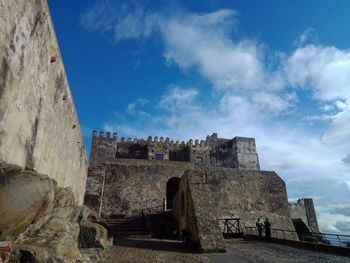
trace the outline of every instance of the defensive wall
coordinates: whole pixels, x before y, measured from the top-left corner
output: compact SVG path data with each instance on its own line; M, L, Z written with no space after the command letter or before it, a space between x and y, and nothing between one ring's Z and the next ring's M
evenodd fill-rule
M71 92L69 86L46 1L42 0L18 0L14 1L0 0L0 161L26 167L48 175L57 181L59 187L71 186L80 204L83 200L87 170L85 147Z
M99 135L94 130L92 138L89 167L95 167L100 165L107 161L118 159L138 159L153 160L170 161L189 162L200 165L209 165L219 167L225 167L254 170L260 170L258 157L254 138L237 137L230 139L218 138L216 133L207 136L205 140L190 140L186 142L173 141L168 138L160 137L153 137L149 136L147 140L141 139L133 139L129 138L126 140L123 136L118 143L118 136L115 131L113 135L109 132L105 133L101 131Z
M185 236L197 244L201 251L224 251L225 247L222 240L223 218L240 218L241 227L254 227L258 217L270 219L274 228L295 231L294 226L291 218L285 183L274 171L260 171L254 138L236 137L232 139L219 138L215 132L204 140L190 140L186 142L173 141L168 138L148 137L147 140L141 139L122 138L118 142L118 133L106 133L93 131L92 142L85 200L85 204L94 210L99 216L105 218L112 217L135 216L171 208L178 225L178 233ZM299 239L295 233L291 233L289 239Z
M242 226L254 226L258 217L268 217L273 223L275 228L294 230L290 215L285 183L275 172L196 165L189 162L178 162L136 159L116 159L107 161L102 165L95 167L90 167L87 182L87 188L85 198L85 203L102 217L112 217L126 215L138 215L142 212L154 210L161 210L164 206L169 208L169 203L177 202L182 198L174 196L180 193L179 186L180 178L189 171L198 172L198 180L207 184L215 204L216 215L220 218L228 218L237 217L242 219ZM176 188L175 192L168 194L172 187Z
M171 178L180 178L186 170L190 170L194 169L194 164L186 162L166 162L151 160L117 159L112 162L108 162L98 168L89 168L89 172L84 203L102 217L115 217L123 215L140 215L142 212L162 210L166 205L167 195L167 184ZM169 204L173 200L168 200Z
M185 172L185 175L181 179L179 190L174 199L174 206L173 211L180 224L179 225L180 229L187 229L189 225L189 219L187 215L189 200L200 199L194 202L201 203L206 203L209 205L201 205L201 209L197 209L196 213L204 215L209 212L212 216L205 216L209 218L223 219L228 218L240 218L241 227L254 227L258 217L264 219L268 217L275 229L295 230L290 216L285 183L275 172L232 169L228 168L206 167L198 167L194 170ZM213 203L214 211L208 211L207 208ZM293 235L293 239L297 237Z
M300 199L296 202L292 202L288 205L290 205L290 214L292 219L300 219L314 232L319 232L319 229L315 211L313 201L311 198L302 198L304 199Z

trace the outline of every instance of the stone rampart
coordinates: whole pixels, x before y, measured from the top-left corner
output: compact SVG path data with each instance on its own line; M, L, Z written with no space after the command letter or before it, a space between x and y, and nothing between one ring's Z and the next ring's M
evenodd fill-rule
M225 252L225 244L223 239L222 230L220 227L215 207L216 205L215 201L212 197L212 194L208 184L204 182L199 183L195 180L191 180L197 175L197 172L188 170L182 177L180 183L180 191L178 191L174 199L174 204L173 213L178 222L178 231L181 235L183 239L188 239L195 243L199 251L204 252Z
M180 178L186 170L191 170L194 166L192 163L182 162L157 161L153 160L118 159L112 162L106 162L105 165L100 167L100 170L93 169L89 169L85 199L85 204L102 217L111 217L121 215L138 215L143 211L151 211L162 210L166 199L167 182L173 177Z
M193 171L188 171L184 174L189 178L191 184L196 185L207 184L213 201L215 205L215 213L218 219L233 218L240 218L242 227L254 227L258 217L263 219L268 218L272 224L272 228L276 229L295 230L289 212L289 207L285 184L281 178L274 172L249 170L243 170L227 168L209 167L198 167ZM181 212L183 202L181 194L186 194L187 189L183 189L182 182L177 197L174 214L181 221L186 219L182 217L187 213ZM296 234L288 238L297 239ZM183 222L179 224L186 226L189 224ZM224 221L220 221L222 230ZM200 194L196 196L200 199Z
M82 203L85 187L87 168L84 142L78 119L55 34L47 4L45 0L18 0L14 1L0 0L0 161L15 164L36 170L40 173L48 174L62 187L71 186L77 199Z
M121 137L120 142L117 139L117 133L113 133L113 138L110 137L111 133L107 132L106 138L103 131L98 137L96 131L93 132L89 167L91 168L102 165L107 161L112 161L119 158L128 159L141 159L188 162L199 165L234 168L252 170L260 170L259 162L254 138L238 137L231 139L218 138L216 133L207 136L205 140L191 139L186 142L174 141L167 138L155 136L156 137L149 136L147 140L134 138L135 139Z
M290 215L292 219L300 219L314 232L319 232L319 229L316 215L313 202L313 199L309 198L302 198L304 199L300 199L296 202L292 202L288 205L290 205Z

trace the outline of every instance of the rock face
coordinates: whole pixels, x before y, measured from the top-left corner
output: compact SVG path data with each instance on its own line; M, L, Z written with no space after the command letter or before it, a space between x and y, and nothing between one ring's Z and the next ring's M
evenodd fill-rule
M46 0L18 0L14 1L0 0L0 138L0 161L16 164L22 167L27 167L48 175L55 180L60 187L72 187L74 195L80 204L83 200L87 171L85 149L81 131L56 38Z
M55 181L47 176L39 174L34 171L24 170L17 166L1 164L0 175L0 240L12 241L13 251L10 258L10 262L36 262L42 263L47 262L88 262L89 259L82 254L80 248L95 248L106 249L112 244L110 239L107 236L107 230L95 223L89 221L90 209L84 206L78 205L71 188L62 188L58 187ZM82 238L89 232L88 238Z

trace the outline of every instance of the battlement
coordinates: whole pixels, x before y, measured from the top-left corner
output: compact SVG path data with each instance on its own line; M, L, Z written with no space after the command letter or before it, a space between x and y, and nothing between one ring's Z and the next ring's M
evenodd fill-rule
M107 139L111 139L117 141L117 134L118 133L114 132L112 138L111 136L111 132L107 131L106 133L106 137L104 131L100 131L99 136L96 134L98 134L97 131L93 131L93 133L92 138L95 139L101 139L99 140Z
M260 170L257 156L255 142L254 138L238 137L231 139L218 138L217 132L207 136L205 140L194 139L189 139L187 142L178 140L174 141L167 137L150 136L146 139L130 138L121 137L119 142L116 131L111 138L111 132L104 133L102 130L99 134L94 130L92 138L92 144L90 156L90 166L104 163L106 161L120 158L129 159L146 159L151 160L174 161L190 162L200 165L210 165L220 167L228 167L242 169L249 169Z

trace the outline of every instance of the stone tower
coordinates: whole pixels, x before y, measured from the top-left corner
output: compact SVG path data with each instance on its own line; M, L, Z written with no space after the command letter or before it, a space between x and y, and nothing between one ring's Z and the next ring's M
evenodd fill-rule
M100 132L99 136L97 135L97 131L93 131L92 142L90 154L89 167L94 167L102 165L102 164L108 160L113 160L116 158L117 148L117 132L113 133L113 137L111 137L111 133L107 132L105 138L104 132Z

